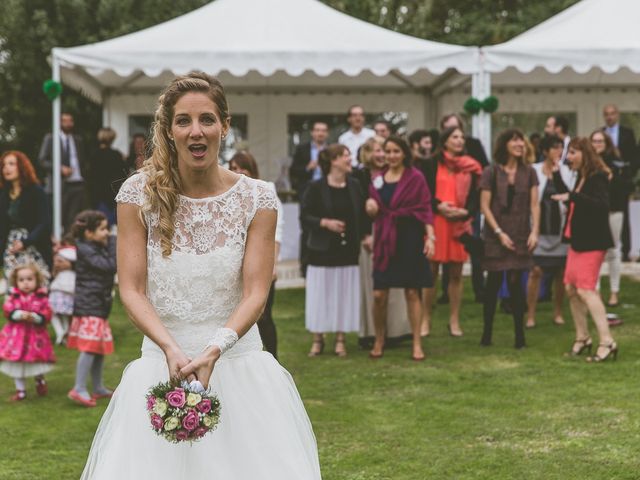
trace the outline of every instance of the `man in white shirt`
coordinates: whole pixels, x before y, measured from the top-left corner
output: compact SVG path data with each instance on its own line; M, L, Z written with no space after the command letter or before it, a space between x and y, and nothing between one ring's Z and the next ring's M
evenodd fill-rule
M348 147L352 156L352 165L357 166L359 162L358 159L358 151L361 145L369 139L375 136L375 131L364 126L365 122L365 116L363 108L358 105L353 105L348 109L347 121L351 128L339 136L338 143L339 143Z

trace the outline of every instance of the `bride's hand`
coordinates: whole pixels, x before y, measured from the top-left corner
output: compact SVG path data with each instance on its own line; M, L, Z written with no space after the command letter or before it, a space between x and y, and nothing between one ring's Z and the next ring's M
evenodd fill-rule
M208 348L200 355L194 359L180 370L180 374L185 378L189 379L194 376L202 384L205 389L209 387L209 381L211 377L215 364L220 357L220 351L219 347L214 345Z
M191 359L186 356L179 348L175 348L177 349L172 349L165 352L166 359L169 371L169 378L177 378L181 376L181 369L183 368L191 362ZM193 380L193 378L188 380Z

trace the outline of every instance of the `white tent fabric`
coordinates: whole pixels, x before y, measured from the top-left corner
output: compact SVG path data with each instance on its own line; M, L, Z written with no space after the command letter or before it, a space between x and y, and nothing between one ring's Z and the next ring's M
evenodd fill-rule
M636 73L640 73L640 36L638 32L638 22L640 18L640 0L583 0L509 41L499 45L483 48L484 69L489 72L500 72L509 67L514 67L525 74L539 67L543 67L551 73L558 73L568 66L580 74L596 68L606 73L613 73L624 67Z
M316 0L217 0L205 6L174 19L138 32L94 44L54 50L54 56L60 63L63 82L82 91L98 102L104 89L134 88L140 80L146 81L146 86L160 87L166 83L163 73L181 74L197 68L211 74L227 72L236 77L242 77L254 71L266 78L280 72L297 78L308 71L323 78L337 71L352 77L371 72L376 76L391 75L411 76L422 70L440 75L452 67L465 74L476 72L478 48L449 45L423 40L394 32L354 18L333 9Z

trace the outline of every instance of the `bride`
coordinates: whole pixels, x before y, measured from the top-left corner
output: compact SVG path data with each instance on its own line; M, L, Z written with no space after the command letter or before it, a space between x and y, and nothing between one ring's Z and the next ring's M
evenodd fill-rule
M141 357L128 365L97 430L82 479L170 479L201 478L243 480L315 480L321 478L315 436L292 378L263 347L255 323L263 309L272 279L276 217L276 197L267 184L218 167L219 146L229 129L230 116L223 88L217 79L202 73L194 72L175 79L160 96L153 129L153 152L141 171L125 182L118 195L118 268L121 298L133 323L144 335ZM150 387L172 376L199 380L219 397L222 410L219 428L192 445L169 443L152 431L146 411L145 395Z

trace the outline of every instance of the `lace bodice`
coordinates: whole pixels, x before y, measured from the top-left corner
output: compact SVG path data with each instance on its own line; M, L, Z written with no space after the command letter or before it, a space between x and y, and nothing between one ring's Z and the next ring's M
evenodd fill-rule
M229 190L215 197L196 199L180 196L175 218L174 249L169 257L162 256L158 226L159 221L158 214L153 212L144 213L147 229L147 296L160 317L187 355L196 355L202 350L217 329L223 327L241 299L242 289L241 271L248 228L258 209L277 209L277 196L267 183L242 176ZM142 207L146 201L144 190L147 175L139 173L126 180L115 199L120 203L130 203ZM231 356L251 350L262 350L262 344L255 324L224 356ZM146 337L143 343L143 353L159 349Z

